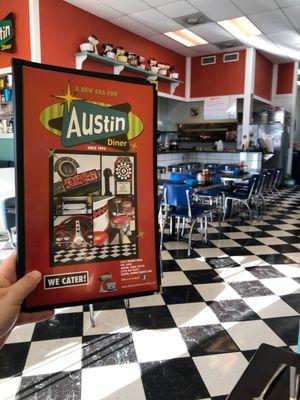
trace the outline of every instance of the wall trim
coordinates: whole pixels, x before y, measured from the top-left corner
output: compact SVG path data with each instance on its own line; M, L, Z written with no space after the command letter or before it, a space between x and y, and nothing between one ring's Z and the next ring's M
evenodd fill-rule
M30 29L30 35L31 57L31 61L41 63L41 44L40 23L39 0L29 0L29 7Z
M298 62L294 62L294 67L293 82L291 98L291 119L290 140L290 144L288 157L287 172L291 174L292 168L293 152L294 136L295 132L296 110L297 91L298 69Z
M246 49L245 77L244 90L244 97L243 116L242 133L248 137L249 132L249 128L251 120L252 107L254 91L255 77L256 54L256 50L252 47ZM243 139L243 143L246 139Z
M293 97L293 93L288 93L286 94L277 94L273 97L276 98L282 98L280 97L286 98Z
M195 98L191 98L187 100L187 102L204 101L209 98L214 97L234 97L238 99L242 99L244 98L244 94L231 94L233 95L229 94L231 95L212 96L200 97Z
M12 72L12 67L7 67L3 68L0 68L0 75L4 75Z
M258 100L267 104L272 104L271 100L269 100L257 95L255 95L252 97L256 100Z
M272 100L277 94L277 89L278 73L278 64L274 64L273 66L272 81Z
M185 98L186 100L190 99L191 89L191 57L186 57L186 71L185 88Z
M168 99L178 100L186 102L187 101L185 97L174 95L170 95L172 94L161 92L159 92L157 93L159 97L170 98Z

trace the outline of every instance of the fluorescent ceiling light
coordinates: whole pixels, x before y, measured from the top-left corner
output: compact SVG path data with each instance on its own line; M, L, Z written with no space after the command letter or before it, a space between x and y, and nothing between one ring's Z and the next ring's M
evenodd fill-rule
M261 34L262 33L248 18L244 17L240 17L234 19L221 21L217 23L232 34L237 37L244 36L256 36Z
M172 39L177 41L186 46L189 47L206 44L209 43L203 39L199 36L187 29L183 29L177 31L164 33L164 34Z

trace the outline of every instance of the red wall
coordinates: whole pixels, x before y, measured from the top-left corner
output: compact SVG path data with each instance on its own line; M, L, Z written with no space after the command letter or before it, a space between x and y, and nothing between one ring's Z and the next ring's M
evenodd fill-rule
M235 62L223 63L223 54L218 54L216 60L216 64L204 66L201 66L201 57L192 57L191 80L191 97L205 97L226 95L243 94L244 92L245 66L245 61L246 53L244 50L239 52L240 54L239 61Z
M272 62L267 59L262 55L258 51L256 54L255 77L254 94L271 101L272 95L272 86L273 66Z
M79 44L86 42L89 35L93 34L97 36L101 43L111 43L115 45L124 47L124 49L133 51L143 56L147 59L153 57L160 61L166 62L175 66L176 71L179 72L179 79L185 80L185 57L145 39L84 11L61 0L40 0L41 43L42 61L44 63L52 64L75 68L75 53L79 51ZM111 67L95 62L86 62L83 69L105 72L112 72ZM185 92L184 83L176 89L175 95L184 96ZM159 91L170 92L170 85L159 83Z
M10 12L14 12L15 21L16 53L10 53L0 52L0 68L10 67L11 59L13 57L21 58L29 60L31 59L30 48L30 37L29 14L29 4L28 0L0 0L0 19L5 18Z
M287 94L292 93L293 89L294 69L294 63L286 63L284 64L280 64L278 67L278 71L277 90L277 94Z

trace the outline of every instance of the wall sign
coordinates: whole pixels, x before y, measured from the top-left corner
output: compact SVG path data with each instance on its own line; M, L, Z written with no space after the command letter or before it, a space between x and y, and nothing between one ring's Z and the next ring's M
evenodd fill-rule
M8 52L12 53L15 51L14 46L14 18L13 13L9 13L4 19L0 21L0 51L3 52Z
M233 119L237 119L237 102L236 97L230 96L218 96L212 97L205 98L204 105L204 120L216 120Z
M160 289L159 258L157 240L156 207L155 144L154 135L156 116L156 92L153 86L143 80L53 67L13 59L13 70L16 89L16 128L17 152L18 272L19 276L37 268L43 273L43 281L34 293L27 298L24 306L25 310L43 309L110 299L115 297L124 298L154 293Z

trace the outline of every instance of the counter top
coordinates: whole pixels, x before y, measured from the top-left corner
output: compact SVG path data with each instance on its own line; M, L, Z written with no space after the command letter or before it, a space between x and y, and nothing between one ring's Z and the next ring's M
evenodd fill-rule
M181 149L183 150L171 151L172 150L166 151L160 151L156 154L167 154L186 153L262 153L262 151L252 151L234 150L225 150L221 151L213 150L201 150L185 149Z

